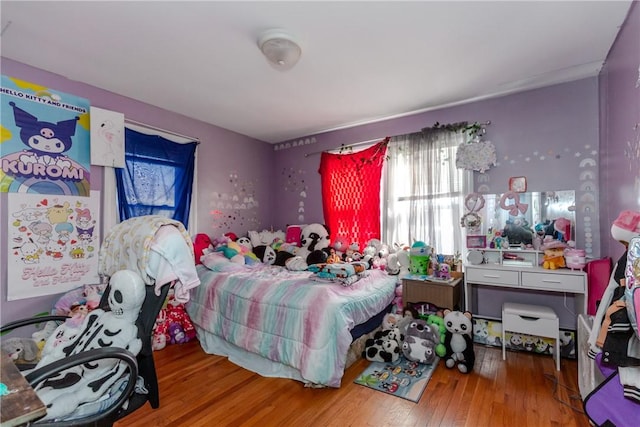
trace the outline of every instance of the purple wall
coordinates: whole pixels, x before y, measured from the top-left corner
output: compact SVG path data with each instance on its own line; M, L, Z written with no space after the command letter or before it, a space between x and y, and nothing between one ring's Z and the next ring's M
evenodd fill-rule
M491 121L485 137L496 145L499 165L484 174L474 173L475 187L497 193L505 191L510 176L527 176L528 190L576 189L578 223L583 229L576 242L580 248L592 242L592 256L619 256L624 249L609 237L610 224L622 209L640 209L640 124L640 89L638 85L640 58L640 8L635 2L599 76L559 85L351 128L301 138L274 146L186 117L4 58L0 58L2 74L16 77L89 99L91 105L124 113L129 119L199 138L202 143L198 149L199 172L197 177L198 231L214 236L230 230L241 235L250 229L284 228L286 224L323 222L318 169L321 151L358 142L417 131L436 122ZM5 268L1 268L0 323L48 310L58 296L53 296L6 302L7 277ZM92 167L92 189L101 190L101 167ZM0 244L7 249L7 223L0 220ZM6 194L0 194L0 212L6 220ZM7 254L3 248L0 264L6 266Z
M624 251L624 247L610 236L610 226L622 210L640 210L640 5L635 1L631 6L628 16L611 49L599 77L600 89L600 121L601 125L600 140L600 159L601 169L600 182L601 196L600 200L601 242L603 253L610 255L616 261Z
M276 209L271 197L273 176L272 159L274 155L273 147L269 144L156 107L54 74L5 58L0 58L2 74L50 87L56 90L89 99L92 106L124 113L126 118L181 134L199 138L201 142L198 148L197 204L198 228L195 232L203 232L213 236L229 231L242 235L249 229L263 229L271 226L271 213ZM6 268L2 268L0 280L1 323L49 310L58 296L50 296L6 302L7 278ZM7 193L0 195L0 212L3 219L0 223L1 266L5 266L7 261L7 207ZM91 190L102 190L102 167L91 166ZM242 203L252 196L256 202Z
M598 90L596 77L544 88L371 124L302 138L278 146L276 161L278 214L274 217L279 228L291 223L323 222L320 179L317 171L320 159L319 151L361 141L414 132L438 122L449 123L461 121L480 122L492 121L484 138L496 146L498 165L484 174L474 173L475 187L485 193L501 193L507 191L509 178L515 176L526 176L529 191L560 190L576 190L578 235L577 242L578 247L591 249L591 256L600 257L599 242L592 237L600 234L597 208L598 179ZM304 203L304 217L300 218L300 203ZM306 198L301 195L303 189L306 193Z

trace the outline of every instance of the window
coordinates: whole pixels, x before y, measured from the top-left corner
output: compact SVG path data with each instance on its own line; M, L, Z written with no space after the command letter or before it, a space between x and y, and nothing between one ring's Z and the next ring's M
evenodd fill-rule
M426 129L421 132L391 137L388 148L388 158L383 176L382 229L383 241L391 244L396 243L410 246L415 241L422 241L434 248L437 253L452 254L464 251L463 236L460 220L464 213L464 197L471 187L472 173L456 167L455 158L458 145L466 140L464 132L439 129Z
M116 179L118 212L120 220L137 216L155 214L178 220L188 227L191 208L195 162L195 153L197 142L178 143L157 135L151 135L133 130L125 128L125 167L115 171Z

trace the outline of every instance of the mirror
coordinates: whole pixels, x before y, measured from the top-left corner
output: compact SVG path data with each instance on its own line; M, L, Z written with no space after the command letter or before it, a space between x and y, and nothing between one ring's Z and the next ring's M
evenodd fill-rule
M500 244L508 239L508 247L512 248L517 247L539 249L541 241L555 240L563 242L575 241L575 227L576 223L575 206L575 190L561 190L559 191L531 192L510 192L499 194L482 194L474 193L466 197L465 204L468 212L462 220L462 225L468 228L467 235L488 235L487 244ZM499 236L498 243L492 237Z

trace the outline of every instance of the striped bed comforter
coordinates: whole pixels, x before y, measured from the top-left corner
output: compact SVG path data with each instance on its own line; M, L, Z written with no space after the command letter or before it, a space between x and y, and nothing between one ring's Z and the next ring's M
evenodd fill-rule
M384 309L394 298L396 278L380 270L372 270L364 277L348 288L339 284L312 280L313 273L290 271L282 267L262 265L252 268L235 265L215 272L199 264L197 269L201 282L200 286L191 290L191 298L186 308L197 329L213 334L249 352L297 369L304 380L314 384L339 387L344 370L347 352L352 340L350 330L356 325L364 322Z

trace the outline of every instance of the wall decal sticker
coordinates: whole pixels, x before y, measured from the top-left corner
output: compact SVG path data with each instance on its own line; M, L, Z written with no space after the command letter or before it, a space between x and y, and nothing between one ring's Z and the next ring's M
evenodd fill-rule
M219 231L223 234L228 231L235 229L239 229L243 231L255 229L259 224L257 209L259 205L254 183L247 181L242 181L237 172L233 171L229 173L229 182L230 188L229 192L211 192L209 203L212 229Z
M283 179L285 191L294 193L298 195L297 219L299 223L305 223L305 200L307 197L307 186L304 177L306 171L299 169L295 169L292 167L282 169L281 175Z

